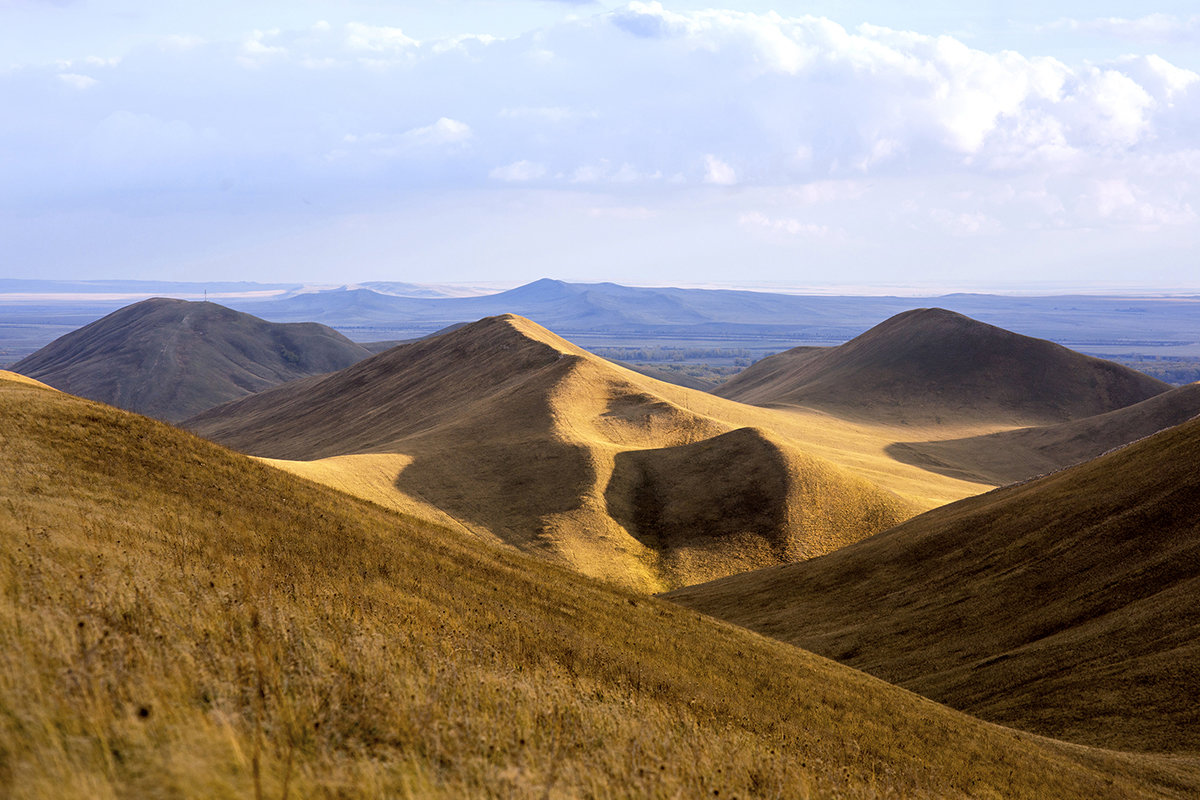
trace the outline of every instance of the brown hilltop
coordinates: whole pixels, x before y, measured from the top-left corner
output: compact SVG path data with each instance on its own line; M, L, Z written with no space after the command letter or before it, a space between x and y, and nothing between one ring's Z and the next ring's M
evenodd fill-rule
M822 350L800 348L763 359L713 391L720 396L758 405L804 405L854 417L909 422L956 422L978 420L1016 424L1043 424L1087 417L1135 403L1171 388L1167 384L1115 363L1083 355L1053 343L1017 334L944 309L932 308L908 311L892 317L845 344Z
M678 602L831 657L988 720L1078 742L1127 749L1189 751L1200 750L1200 520L1200 419L1196 419L1084 464L931 511L890 530L819 559L748 573L677 591L669 596Z
M910 502L807 452L787 436L771 432L774 412L744 406L636 374L590 354L524 318L506 315L488 318L440 336L396 347L332 375L299 381L205 412L186 423L200 434L254 455L287 461L280 466L368 497L440 519L441 513L475 532L550 555L583 571L646 588L669 586L826 552L908 518L917 510Z
M169 421L179 421L205 409L290 380L340 369L370 355L370 351L330 328L314 323L272 323L213 303L155 298L132 304L60 338L14 365L13 370L68 392Z

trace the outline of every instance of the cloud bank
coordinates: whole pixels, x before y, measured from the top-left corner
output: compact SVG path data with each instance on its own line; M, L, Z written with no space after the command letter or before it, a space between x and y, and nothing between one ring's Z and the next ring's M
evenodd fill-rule
M601 192L614 207L686 207L702 192L721 192L730 236L851 243L859 236L994 237L1038 230L1175 231L1181 241L1194 242L1200 173L1200 76L1150 53L1098 64L977 50L954 38L865 25L850 30L825 18L717 10L677 13L657 2L633 2L613 12L571 20L509 39L474 34L421 42L395 26L315 23L303 30L255 29L236 41L209 41L173 34L113 61L83 59L0 71L0 99L10 120L0 128L0 204L23 213L67 214L102 207L109 213L142 213L167 199L180 213L201 214L216 210L286 215L301 196L336 213L356 213L433 191ZM1196 19L1150 17L1085 23L1138 36L1196 35ZM836 187L828 204L805 204L806 187Z

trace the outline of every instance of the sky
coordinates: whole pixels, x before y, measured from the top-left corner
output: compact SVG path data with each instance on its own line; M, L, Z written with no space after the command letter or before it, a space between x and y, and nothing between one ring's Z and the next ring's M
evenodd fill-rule
M572 2L568 0L310 0L195 3L135 0L0 0L0 278L303 281L522 282L542 277L648 285L926 286L949 290L1200 291L1200 10L1192 2L757 2Z

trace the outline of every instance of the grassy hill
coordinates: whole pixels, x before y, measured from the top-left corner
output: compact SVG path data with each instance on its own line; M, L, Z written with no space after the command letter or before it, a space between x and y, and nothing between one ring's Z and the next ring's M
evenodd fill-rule
M599 359L524 318L506 314L395 348L332 375L299 381L207 411L187 422L188 427L216 441L257 456L302 463L281 466L368 497L445 522L445 515L473 532L553 557L583 572L651 590L824 553L895 524L918 511L918 506L808 451L786 434L790 422L782 416L655 380Z
M1002 485L1048 473L1098 456L1108 451L1182 423L1200 414L1200 382L1173 389L1138 403L1107 413L1055 425L1023 428L978 436L937 441L895 443L888 451L896 459L950 476Z
M370 351L330 328L314 323L273 323L211 303L156 298L135 303L61 337L14 365L12 370L43 381L59 389L169 421L179 421L215 405L297 378L338 370L370 355Z
M828 349L800 348L763 359L713 391L720 396L758 405L807 405L838 414L904 422L954 422L984 420L1030 425L1077 419L1130 405L1170 389L1167 384L1112 362L1085 356L1050 342L1010 332L941 308L906 311L880 324L847 343Z
M1076 467L931 511L870 539L809 562L753 572L672 593L675 601L826 655L986 719L1073 741L1130 749L1200 751L1200 548L1200 419L1196 419Z
M1124 754L1056 742L983 723L853 670L771 640L395 513L288 475L153 420L0 376L0 670L0 787L13 798L196 797L732 797L1079 798L1190 797L1200 790L1200 769L1195 760Z

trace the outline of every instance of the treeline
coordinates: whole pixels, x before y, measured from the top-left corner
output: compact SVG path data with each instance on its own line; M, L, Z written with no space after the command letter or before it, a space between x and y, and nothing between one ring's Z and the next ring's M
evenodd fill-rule
M732 361L737 366L748 366L754 359L752 352L744 348L714 348L692 347L644 346L642 347L602 347L592 348L592 352L606 359L630 362L685 362Z
M1200 358L1126 355L1106 356L1106 358L1142 372L1165 382L1178 386L1200 381Z

